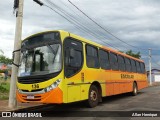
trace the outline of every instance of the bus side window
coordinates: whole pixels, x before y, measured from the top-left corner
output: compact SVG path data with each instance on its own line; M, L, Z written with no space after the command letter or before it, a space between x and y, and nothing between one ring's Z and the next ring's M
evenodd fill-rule
M118 56L118 60L119 70L123 71L127 70L125 68L125 64L124 57L123 57L119 55Z
M82 43L78 41L71 38L67 38L66 40L65 38L64 45L64 59L65 71L65 75L66 77L70 77L74 75L80 71L82 67L83 63L83 47Z
M106 51L100 49L99 52L100 65L102 69L106 69L107 70L111 69L111 67L109 61L109 53Z
M110 59L111 69L114 70L118 70L118 62L117 55L111 52L110 53Z
M86 57L87 67L92 68L99 68L100 65L99 64L98 51L98 49L97 48L90 45L86 45Z
M145 73L145 67L144 63L141 62L140 65L142 74L143 73Z
M131 59L132 72L136 72L137 71L136 68L136 64L135 60Z
M131 64L130 59L125 57L126 70L126 71L131 72Z
M139 73L141 73L140 63L137 61L136 62L136 66L138 74Z

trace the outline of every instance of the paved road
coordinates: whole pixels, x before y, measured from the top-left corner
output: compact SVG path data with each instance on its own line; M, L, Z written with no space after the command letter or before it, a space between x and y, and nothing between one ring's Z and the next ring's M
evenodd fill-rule
M127 93L128 94L125 94L113 96L103 98L103 102L99 104L96 108L88 108L85 106L85 102L74 103L65 105L50 105L41 109L36 110L38 111L42 111L46 110L49 111L58 110L79 111L127 111L125 110L130 111L160 111L160 86L155 86L157 87L151 87L144 89L140 91L139 92L137 96L133 96Z
M59 117L55 119L57 120L58 118L59 120L64 119L64 117L65 115L65 120L70 120L74 119L81 120L81 119L85 120L100 119L104 119L106 120L106 117L98 117L97 111L101 116L101 114L105 114L104 116L110 115L110 111L121 111L119 112L111 112L112 115L108 117L107 118L107 119L112 120L114 120L118 118L120 120L137 120L137 119L138 118L132 118L130 117L126 118L125 116L128 116L125 114L129 114L126 112L126 113L123 111L132 111L130 112L136 111L140 111L138 112L145 111L160 111L160 86L155 86L157 87L151 87L141 90L137 96L132 96L129 94L125 94L119 95L103 98L103 102L99 104L96 108L88 108L85 106L85 102L74 103L70 104L62 105L49 105L45 107L40 108L35 110L31 110L28 112L37 112L48 113L52 116L56 114L58 113L56 113L54 114L55 111L64 111L59 113L61 114L62 114L63 117ZM69 117L73 115L73 110L75 115L76 114L75 111L81 111L83 115L83 112L84 111L90 111L86 113L88 114L89 117L79 117L82 115L78 113L77 117ZM123 117L114 117L113 118L114 114L122 114ZM152 118L153 120L159 120L160 118ZM144 120L142 117L138 117L139 120ZM150 118L146 118L145 120L148 120L152 119ZM97 117L92 117L96 114ZM160 112L158 114L160 117ZM84 116L88 116L87 115L84 115ZM57 115L60 116L59 114Z

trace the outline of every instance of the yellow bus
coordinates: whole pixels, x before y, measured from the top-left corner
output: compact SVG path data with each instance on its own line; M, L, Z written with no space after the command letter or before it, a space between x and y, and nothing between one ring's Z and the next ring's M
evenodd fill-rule
M143 61L104 46L88 40L81 37L65 31L58 30L56 31L47 31L35 34L27 38L22 41L21 50L21 60L18 75L17 86L17 90L16 94L18 102L28 102L51 103L58 104L65 103L69 103L73 102L86 100L90 107L94 107L98 105L98 103L102 101L102 97L120 94L130 92L135 96L139 90L148 86L147 78L145 70L145 65Z

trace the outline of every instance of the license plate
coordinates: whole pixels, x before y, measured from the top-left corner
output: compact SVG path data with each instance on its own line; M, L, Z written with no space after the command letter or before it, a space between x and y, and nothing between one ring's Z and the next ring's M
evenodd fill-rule
M34 99L34 96L33 95L29 95L28 94L27 99Z

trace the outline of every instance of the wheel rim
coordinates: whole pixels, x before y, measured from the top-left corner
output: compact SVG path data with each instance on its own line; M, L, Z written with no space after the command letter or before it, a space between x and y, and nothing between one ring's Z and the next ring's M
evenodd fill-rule
M134 92L136 95L137 91L137 87L134 88Z
M96 101L97 99L97 95L96 91L92 90L90 96L90 97L92 101Z

